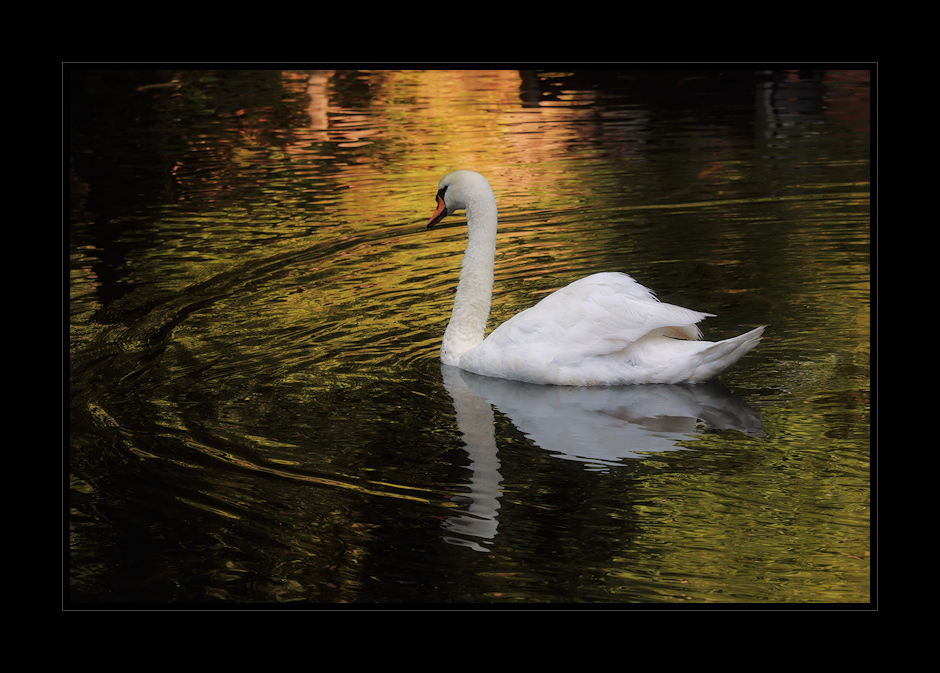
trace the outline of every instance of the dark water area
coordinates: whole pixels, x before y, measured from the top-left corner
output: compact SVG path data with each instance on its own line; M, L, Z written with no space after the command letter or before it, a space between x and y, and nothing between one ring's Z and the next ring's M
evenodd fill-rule
M66 606L407 605L810 605L871 606L871 74L869 70L773 71L598 71L98 70L66 68L67 295ZM567 283L596 271L624 271L670 302L717 315L701 324L706 339L717 340L768 324L762 344L711 385L590 389L524 385L471 375L440 365L439 352L467 235L460 216L450 227L425 230L440 177L460 167L488 176L501 213L490 329Z

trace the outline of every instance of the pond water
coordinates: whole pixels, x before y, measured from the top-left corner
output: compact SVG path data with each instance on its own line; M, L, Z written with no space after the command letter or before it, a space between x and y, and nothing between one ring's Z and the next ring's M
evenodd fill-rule
M68 112L68 411L67 604L521 604L871 604L870 72L866 71L779 72L731 71L100 71L66 70ZM712 385L585 388L519 385L442 368L438 354L466 239L463 215L427 231L439 178L459 167L487 175L499 202L500 224L491 328L562 285L596 271L625 271L669 302L717 314L701 325L713 341L768 324L762 344Z

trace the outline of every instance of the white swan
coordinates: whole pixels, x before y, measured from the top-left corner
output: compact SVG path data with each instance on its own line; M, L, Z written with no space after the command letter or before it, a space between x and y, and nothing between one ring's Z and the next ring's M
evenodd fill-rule
M660 302L651 291L623 273L598 273L573 282L502 324L483 339L491 304L497 225L497 208L494 194L486 178L474 171L458 170L443 177L438 186L436 209L427 224L428 229L456 210L466 209L469 241L464 255L451 318L442 339L441 362L476 374L533 383L564 385L610 385L660 383L695 383L715 378L758 344L764 328L760 327L739 336L719 342L704 342L695 323L711 315Z

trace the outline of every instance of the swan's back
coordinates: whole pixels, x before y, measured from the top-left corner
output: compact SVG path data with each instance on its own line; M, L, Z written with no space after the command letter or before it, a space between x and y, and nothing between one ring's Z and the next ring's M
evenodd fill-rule
M649 346L666 347L670 355L678 340L696 340L702 336L695 323L711 315L660 302L649 289L622 273L599 273L578 280L546 297L534 306L518 314L498 327L478 346L464 356L460 366L476 373L538 383L563 383L579 385L650 382L650 372L664 364L649 356ZM690 344L686 341L682 353L687 353ZM643 361L637 361L637 355L644 355Z

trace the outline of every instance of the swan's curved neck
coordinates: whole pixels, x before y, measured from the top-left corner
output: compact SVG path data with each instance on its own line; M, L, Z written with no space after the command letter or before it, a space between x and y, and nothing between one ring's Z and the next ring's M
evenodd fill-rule
M497 224L497 209L494 195L490 189L467 202L466 210L468 225L468 243L465 251L451 317L442 341L441 358L445 364L457 365L461 356L483 342L486 323L490 310L493 285Z

